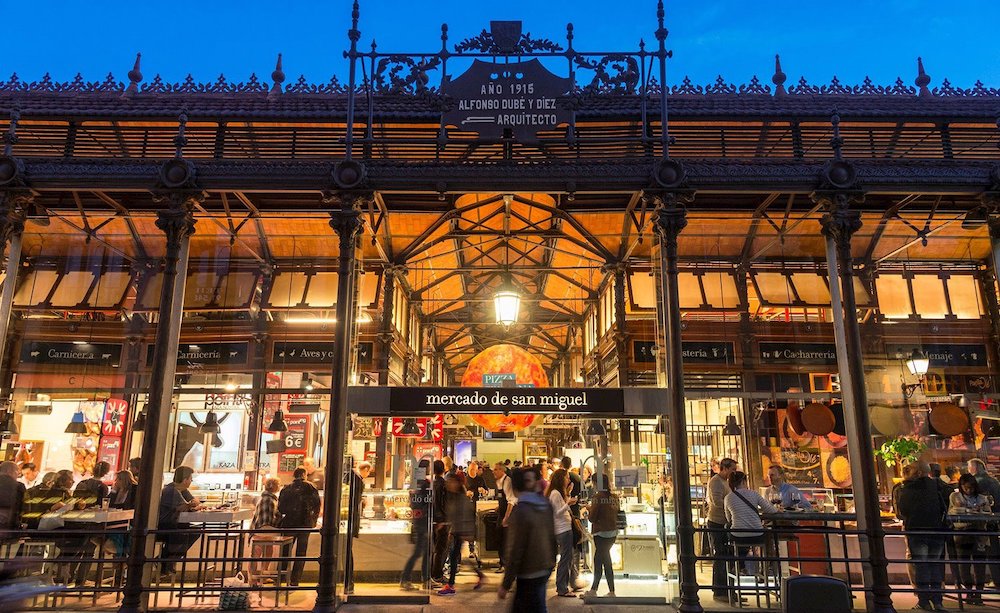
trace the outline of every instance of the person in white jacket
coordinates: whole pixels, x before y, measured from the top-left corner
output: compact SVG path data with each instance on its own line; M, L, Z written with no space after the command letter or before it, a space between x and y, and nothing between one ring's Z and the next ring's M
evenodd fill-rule
M567 471L563 469L558 469L551 474L546 495L552 505L554 513L554 530L558 547L559 559L556 572L556 585L558 597L574 597L570 584L571 565L574 545L570 507L576 502L575 498L569 496L571 483L567 476Z
M749 552L752 546L764 543L764 529L760 513L778 513L779 511L774 505L757 492L748 488L747 475L741 471L735 471L729 477L730 493L724 498L724 508L727 522L730 527L730 535L736 551L738 562L747 574L756 574L756 565L749 563Z

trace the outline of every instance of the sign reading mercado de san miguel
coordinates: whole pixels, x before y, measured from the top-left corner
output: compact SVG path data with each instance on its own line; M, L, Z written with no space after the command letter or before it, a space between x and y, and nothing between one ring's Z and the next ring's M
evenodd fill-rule
M527 61L503 64L475 60L469 69L456 78L447 80L442 85L442 93L452 98L449 110L444 113L443 124L456 126L460 130L478 132L482 138L502 138L509 129L512 136L522 142L535 140L538 132L556 129L559 125L570 122L571 113L561 100L569 91L571 80L551 73L537 58Z

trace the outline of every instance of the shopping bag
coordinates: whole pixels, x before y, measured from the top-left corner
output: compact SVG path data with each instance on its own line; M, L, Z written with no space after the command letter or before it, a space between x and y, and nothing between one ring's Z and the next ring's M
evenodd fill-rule
M219 606L219 611L242 611L250 609L249 590L248 592L249 584L244 574L240 571L236 576L223 579L222 583L223 589L220 595Z

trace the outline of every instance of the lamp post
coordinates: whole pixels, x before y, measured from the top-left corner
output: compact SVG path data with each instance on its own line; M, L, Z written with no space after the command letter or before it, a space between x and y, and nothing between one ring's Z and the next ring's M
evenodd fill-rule
M903 361L910 374L918 379L916 383L908 384L904 381L901 385L904 397L908 399L912 397L916 390L924 385L926 375L929 369L929 359L928 355L916 347ZM898 356L902 360L903 356Z

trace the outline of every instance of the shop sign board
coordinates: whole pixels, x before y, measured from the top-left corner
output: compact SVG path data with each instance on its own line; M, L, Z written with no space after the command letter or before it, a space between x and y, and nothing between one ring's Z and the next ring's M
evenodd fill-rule
M289 453L304 454L306 449L306 438L310 416L306 415L287 415L285 418L288 430L283 434L285 440L286 452Z
M126 425L128 422L128 402L122 399L113 398L106 400L102 422L102 434L105 436L122 436Z
M82 364L94 366L118 367L121 358L122 344L57 342L37 341L26 341L21 345L20 362L30 364Z
M122 438L115 436L102 436L100 439L97 457L97 461L101 461L108 462L111 468L105 479L105 483L109 484L113 483L116 474L118 470L122 446Z
M295 365L332 364L334 356L335 344L330 342L282 341L273 343L271 355L271 360L273 365ZM369 364L372 360L373 343L369 342L358 343L357 352L358 364Z
M574 414L629 415L653 415L662 413L666 404L666 392L661 388L544 388L522 387L511 388L463 387L380 387L352 386L349 391L349 402L355 412L362 415L424 415L441 413L466 414L504 413L509 414Z
M732 364L735 359L735 348L733 342L699 341L686 341L682 343L682 352L684 363L719 364Z
M891 359L896 359L897 354L904 359L910 355L915 348L919 348L927 354L930 361L930 368L957 367L987 367L987 349L985 345L975 344L939 344L899 343L886 345L886 354Z
M536 58L528 61L506 64L474 60L468 71L442 84L441 90L452 102L442 119L445 125L453 125L464 131L474 131L484 138L501 138L508 129L518 141L528 142L537 140L537 132L551 130L571 120L571 110L559 100L569 92L571 80L552 73Z
M774 342L760 342L759 347L759 355L762 367L771 364L833 365L837 365L836 345L832 343L796 343Z
M192 368L215 365L244 365L248 363L249 347L249 342L238 342L234 343L180 344L177 357L177 365ZM146 364L151 366L153 359L154 345L150 344L147 348Z

